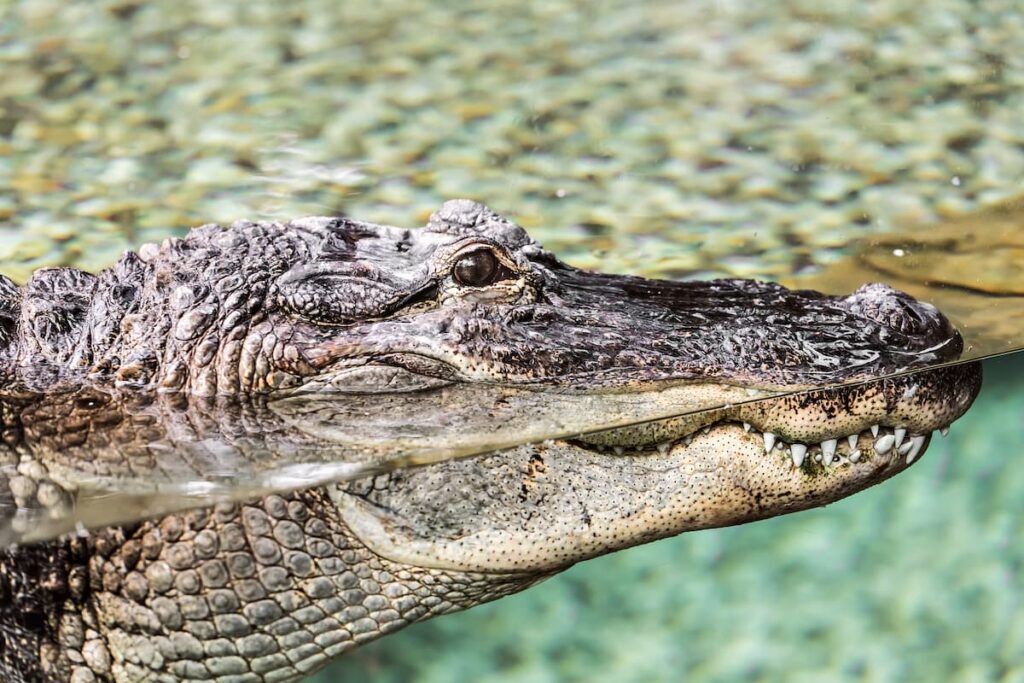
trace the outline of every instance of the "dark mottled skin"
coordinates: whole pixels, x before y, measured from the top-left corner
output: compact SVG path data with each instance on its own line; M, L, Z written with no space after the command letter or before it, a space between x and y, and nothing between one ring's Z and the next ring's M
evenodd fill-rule
M41 269L20 289L0 279L0 358L10 359L0 369L9 385L42 391L89 382L118 382L204 393L265 392L298 384L332 364L377 359L401 365L400 353L432 358L431 372L450 379L579 384L642 382L667 378L730 381L763 386L811 386L927 365L958 357L961 340L937 310L883 285L869 285L846 297L831 297L755 281L667 282L573 270L531 241L523 230L479 205L451 202L421 232L363 224L344 219L306 219L288 224L239 222L228 228L207 225L140 257L131 253L97 276L70 269ZM486 248L500 258L507 276L486 287L461 287L450 274L460 255Z
M903 470L927 445L928 434L964 413L979 388L976 364L876 382L878 377L957 359L962 339L935 308L878 283L841 298L751 281L671 282L585 272L562 264L516 225L478 204L457 200L444 205L421 231L326 218L199 227L183 239L144 248L97 275L70 269L40 269L20 288L0 275L0 513L68 504L77 492L59 469L88 443L118 436L127 443L152 444L174 429L166 404L206 397L205 418L239 442L264 429L290 444L289 427L255 419L263 412L232 413L214 398L425 392L456 383L487 383L573 392L650 391L683 385L696 394L738 388L790 391L859 380L869 382L717 410L705 419L668 420L583 441L557 441L159 518L0 551L0 679L7 681L150 681L213 680L230 683L296 680L357 645L417 621L513 593L584 559L683 531L738 523L822 505ZM88 451L105 472L151 456L143 448ZM799 440L831 453L838 438L841 463L794 459ZM915 435L914 451L873 447L899 429ZM792 441L794 457L764 449L761 431ZM638 448L631 458L601 449Z

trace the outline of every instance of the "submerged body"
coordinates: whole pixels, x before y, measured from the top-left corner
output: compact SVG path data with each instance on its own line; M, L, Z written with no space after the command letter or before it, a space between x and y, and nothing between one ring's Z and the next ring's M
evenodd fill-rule
M896 474L925 452L932 431L944 428L967 409L981 385L977 363L907 372L956 360L961 338L935 309L882 285L869 285L844 298L747 281L675 283L585 272L563 265L514 225L478 203L446 203L423 230L413 231L336 219L203 227L160 247L145 247L97 276L68 269L41 270L22 288L0 278L0 392L4 439L0 452L0 513L73 503L78 488L68 475L67 454L106 431L127 429L140 463L153 454L145 449L170 429L166 402L202 396L211 421L233 425L264 413L225 407L228 397L263 404L362 397L421 396L467 384L598 396L630 394L654 403L670 394L685 403L717 406L710 411L387 472L374 476L110 527L0 552L0 679L15 681L295 681L353 647L414 622L507 595L590 557L694 529L741 523L826 504ZM47 403L71 406L46 430L31 418ZM255 427L280 434L291 428L263 423Z

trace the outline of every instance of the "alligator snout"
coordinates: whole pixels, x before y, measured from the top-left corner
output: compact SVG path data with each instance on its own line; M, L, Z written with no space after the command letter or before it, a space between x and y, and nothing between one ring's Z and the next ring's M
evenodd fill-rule
M953 338L959 345L959 336L950 322L931 304L917 300L905 293L881 283L873 283L862 286L843 300L843 307L851 313L876 322L911 338L916 338L927 347Z

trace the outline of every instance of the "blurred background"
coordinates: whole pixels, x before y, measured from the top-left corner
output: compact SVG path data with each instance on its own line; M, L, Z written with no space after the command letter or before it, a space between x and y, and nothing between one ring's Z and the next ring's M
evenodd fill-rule
M623 0L374 1L136 1L0 0L0 268L18 281L42 265L105 268L127 249L207 223L331 213L398 225L419 225L445 198L468 197L489 203L574 265L665 277L839 277L860 243L894 231L924 234L1011 203L1024 189L1024 7L1016 0L872 0L859 3ZM520 596L410 629L359 651L320 674L316 681L774 681L889 680L1024 681L1024 580L1021 576L1024 469L1012 467L1024 450L1023 361L1014 357L990 363L988 385L976 408L908 474L829 508L740 528L696 533L589 562ZM955 287L984 270L988 294L1021 293L1020 253L996 270L969 257ZM1019 234L1021 210L999 228L999 235ZM957 251L956 234L930 254Z

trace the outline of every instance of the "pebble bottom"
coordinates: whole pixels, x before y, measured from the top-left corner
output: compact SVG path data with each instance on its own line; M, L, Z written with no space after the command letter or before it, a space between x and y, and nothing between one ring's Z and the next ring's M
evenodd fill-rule
M820 267L858 235L939 220L999 201L1018 190L1024 167L1024 15L1016 1L923 3L901 0L821 6L804 3L638 2L602 0L582 6L568 0L435 3L411 9L407 3L225 2L211 3L35 0L5 9L5 46L0 59L0 263L18 281L40 266L70 263L90 270L110 265L123 251L206 222L341 213L398 225L417 225L447 197L477 198L523 223L544 243L577 265L663 276L721 273L776 276Z

